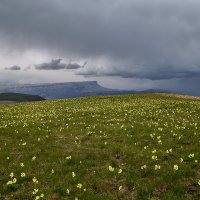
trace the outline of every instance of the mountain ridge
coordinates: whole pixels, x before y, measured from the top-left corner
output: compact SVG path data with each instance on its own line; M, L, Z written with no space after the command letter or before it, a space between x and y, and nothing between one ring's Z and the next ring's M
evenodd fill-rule
M21 93L26 94L37 95L42 97L46 99L55 99L74 98L78 97L97 96L113 95L124 94L132 94L136 93L153 92L165 92L167 91L157 90L153 90L153 89L141 91L127 90L109 89L99 85L97 81L84 81L80 82L69 82L53 83L31 84L21 84L13 86L10 85L6 87L0 88L0 93Z

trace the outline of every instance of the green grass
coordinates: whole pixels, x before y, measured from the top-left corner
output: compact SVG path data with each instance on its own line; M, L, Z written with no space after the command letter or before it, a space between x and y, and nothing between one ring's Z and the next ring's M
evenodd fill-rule
M44 193L44 199L54 200L71 199L111 200L121 199L156 200L160 199L169 200L200 199L200 164L200 102L198 98L164 94L142 94L138 95L130 95L106 97L95 97L27 103L0 105L0 199L18 199L23 200L34 199ZM33 182L34 176L38 180L38 184ZM37 193L33 195L33 189L38 189ZM23 172L27 175L21 178ZM178 170L173 169L177 164ZM160 169L155 170L155 165ZM12 171L14 176L10 177ZM72 176L73 171L76 176ZM32 160L35 155L36 159ZM23 168L20 163L24 164Z

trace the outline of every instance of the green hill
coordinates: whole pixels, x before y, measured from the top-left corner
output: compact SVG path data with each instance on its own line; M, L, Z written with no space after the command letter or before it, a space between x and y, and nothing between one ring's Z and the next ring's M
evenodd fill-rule
M0 105L0 199L36 199L59 200L69 199L98 200L127 200L131 199L142 200L156 200L160 199L171 200L200 199L200 103L199 98L179 95L161 94L139 94L107 97L95 97L36 102L30 103Z
M45 100L45 99L37 95L22 94L18 93L1 93L0 96L0 101L9 101L20 102L35 101L40 101Z

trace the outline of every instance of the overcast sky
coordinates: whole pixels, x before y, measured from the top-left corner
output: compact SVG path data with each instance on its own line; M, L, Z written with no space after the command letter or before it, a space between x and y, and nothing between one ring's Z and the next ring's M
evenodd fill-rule
M140 90L154 88L173 90L189 94L200 95L200 0L66 0L0 0L0 83L27 83L76 81L91 80L97 80L101 85L112 88Z

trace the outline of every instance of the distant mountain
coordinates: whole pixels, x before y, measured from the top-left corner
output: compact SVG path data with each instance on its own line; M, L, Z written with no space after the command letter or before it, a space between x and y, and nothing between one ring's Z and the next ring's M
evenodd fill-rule
M18 93L1 93L0 96L0 102L3 101L11 101L20 102L35 101L40 101L45 100L45 99L37 95L22 94Z
M54 99L73 98L77 97L96 96L114 95L123 94L137 93L150 92L161 92L163 91L153 90L148 90L139 92L135 91L117 90L105 88L101 86L95 81L87 81L83 82L73 82L59 83L45 84L25 85L9 86L5 86L0 88L0 93L14 93L21 93L34 95L38 95L46 99Z

